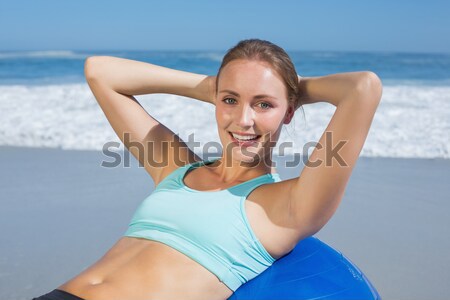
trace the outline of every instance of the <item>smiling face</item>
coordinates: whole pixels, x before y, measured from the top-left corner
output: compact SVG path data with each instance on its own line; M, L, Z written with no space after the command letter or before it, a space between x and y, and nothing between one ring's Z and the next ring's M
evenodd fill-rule
M286 88L281 77L272 69L268 63L261 61L253 61L238 59L230 62L221 70L217 87L216 110L216 117L219 135L224 150L235 160L246 162L252 162L255 158L259 160L266 156L271 154L271 147L274 147L278 139L283 124L289 124L293 114L293 108L288 105Z

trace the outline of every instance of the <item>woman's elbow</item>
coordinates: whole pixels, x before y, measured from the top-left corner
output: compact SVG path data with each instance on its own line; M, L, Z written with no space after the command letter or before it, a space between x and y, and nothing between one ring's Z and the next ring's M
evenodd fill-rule
M96 57L95 56L91 56L87 58L86 59L84 65L84 74L87 81L91 80L94 78L95 64Z
M357 88L358 92L363 94L367 97L364 98L369 98L377 102L379 102L381 99L382 94L383 90L382 82L378 75L375 73L371 71L362 71L361 74L360 80L359 80Z
M86 59L84 65L84 74L87 81L95 80L98 77L102 67L103 66L105 65L105 60L108 58L104 56L91 56L87 58Z

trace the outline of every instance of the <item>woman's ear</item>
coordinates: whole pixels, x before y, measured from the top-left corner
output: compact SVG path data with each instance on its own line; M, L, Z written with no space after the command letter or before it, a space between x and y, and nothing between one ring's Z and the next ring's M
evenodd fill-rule
M295 111L292 105L289 105L289 106L285 114L284 120L283 123L285 124L289 124L291 121L294 115Z

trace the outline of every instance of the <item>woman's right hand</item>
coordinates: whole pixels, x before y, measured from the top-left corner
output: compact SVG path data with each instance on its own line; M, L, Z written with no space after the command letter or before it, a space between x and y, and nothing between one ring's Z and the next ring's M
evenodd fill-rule
M216 83L216 77L218 76L209 76L206 78L208 85L208 94L207 98L211 104L215 105L216 97L216 88L217 90Z

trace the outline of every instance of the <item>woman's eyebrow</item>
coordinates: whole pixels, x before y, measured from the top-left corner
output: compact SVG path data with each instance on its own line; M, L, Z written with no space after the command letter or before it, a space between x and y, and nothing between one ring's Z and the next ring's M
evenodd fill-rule
M236 92L231 90L225 89L223 90L222 90L218 93L229 93L238 97L240 97L240 95ZM262 94L254 96L255 99L266 98L271 98L276 99L278 98L265 94Z

